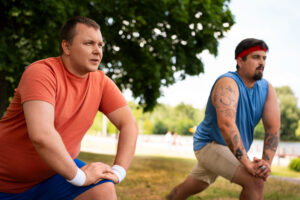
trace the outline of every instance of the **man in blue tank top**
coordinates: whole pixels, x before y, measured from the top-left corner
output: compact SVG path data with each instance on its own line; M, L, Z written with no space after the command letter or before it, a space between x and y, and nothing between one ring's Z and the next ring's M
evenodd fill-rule
M218 176L222 176L232 182L242 186L242 190L240 195L240 199L251 199L256 200L263 199L264 185L271 171L271 164L277 148L279 140L280 118L280 113L275 90L272 85L262 78L265 65L266 55L268 47L264 41L256 39L250 38L240 42L236 48L235 53L235 57L237 64L237 71L224 74L218 78L213 86L208 100L204 119L197 128L194 138L194 149L198 162L184 182L175 187L167 198L172 200L185 199L191 195L201 192L214 182ZM263 150L261 159L255 158L251 161L246 154L252 144L254 128L262 118L265 131L265 136Z

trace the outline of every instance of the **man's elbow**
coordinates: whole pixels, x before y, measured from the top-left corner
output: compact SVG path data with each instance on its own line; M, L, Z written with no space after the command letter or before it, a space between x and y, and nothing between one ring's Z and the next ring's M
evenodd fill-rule
M121 133L124 131L131 134L135 136L136 135L138 135L139 130L137 122L134 120L131 121L126 123L124 123L118 128Z
M279 136L280 132L280 126L275 126L277 127L273 127L265 128L265 132L268 134L277 135Z
M234 125L232 123L228 122L218 122L218 126L222 134L227 133L231 133L234 128Z
M29 133L29 137L33 145L37 148L45 148L49 142L49 138L48 135L50 134L52 134L47 131L39 131L39 133Z
M264 128L265 128L265 132L271 134L279 135L280 127L280 120L277 120L277 122L269 123L265 123Z
M139 131L139 129L138 125L136 121L134 121L132 125L133 127L133 133L136 135L138 135Z

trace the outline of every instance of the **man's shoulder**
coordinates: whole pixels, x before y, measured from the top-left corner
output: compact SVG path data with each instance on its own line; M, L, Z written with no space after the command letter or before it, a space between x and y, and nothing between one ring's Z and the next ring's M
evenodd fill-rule
M238 77L237 73L229 71L230 72L227 72L221 75L216 79L215 83L223 82L232 84L233 83L237 84L235 83L238 81Z
M43 59L36 61L32 63L26 67L24 68L28 71L43 71L47 70L52 69L51 71L56 68L60 68L62 65L62 63L59 57L51 57L49 58Z
M61 60L60 57L50 57L48 58L43 59L39 60L38 60L30 64L29 66L36 65L45 65L49 64L54 65L59 65L61 64Z

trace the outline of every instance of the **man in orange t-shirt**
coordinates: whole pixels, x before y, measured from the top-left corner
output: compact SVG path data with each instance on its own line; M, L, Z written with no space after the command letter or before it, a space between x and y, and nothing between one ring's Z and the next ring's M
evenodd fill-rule
M0 199L107 199L117 199L114 184L119 183L125 178L126 172L133 158L135 149L138 130L134 117L119 89L98 67L102 58L102 51L103 41L99 26L95 21L85 17L74 17L66 22L62 28L60 42L60 57L44 59L29 65L24 72L10 104L5 115L0 121ZM119 130L120 134L116 158L112 167L100 162L95 162L86 164L76 158L80 151L81 140L91 125L98 110L104 113Z

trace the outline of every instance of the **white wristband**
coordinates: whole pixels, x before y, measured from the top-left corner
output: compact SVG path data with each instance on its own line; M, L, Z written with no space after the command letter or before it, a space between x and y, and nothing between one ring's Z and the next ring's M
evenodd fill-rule
M85 174L82 170L78 168L77 172L75 176L72 180L66 180L73 185L77 186L81 186L85 183L86 179L86 175Z
M117 183L119 183L124 179L126 175L126 171L125 170L122 166L118 165L113 165L112 167L112 171L115 173L118 178L119 182Z

